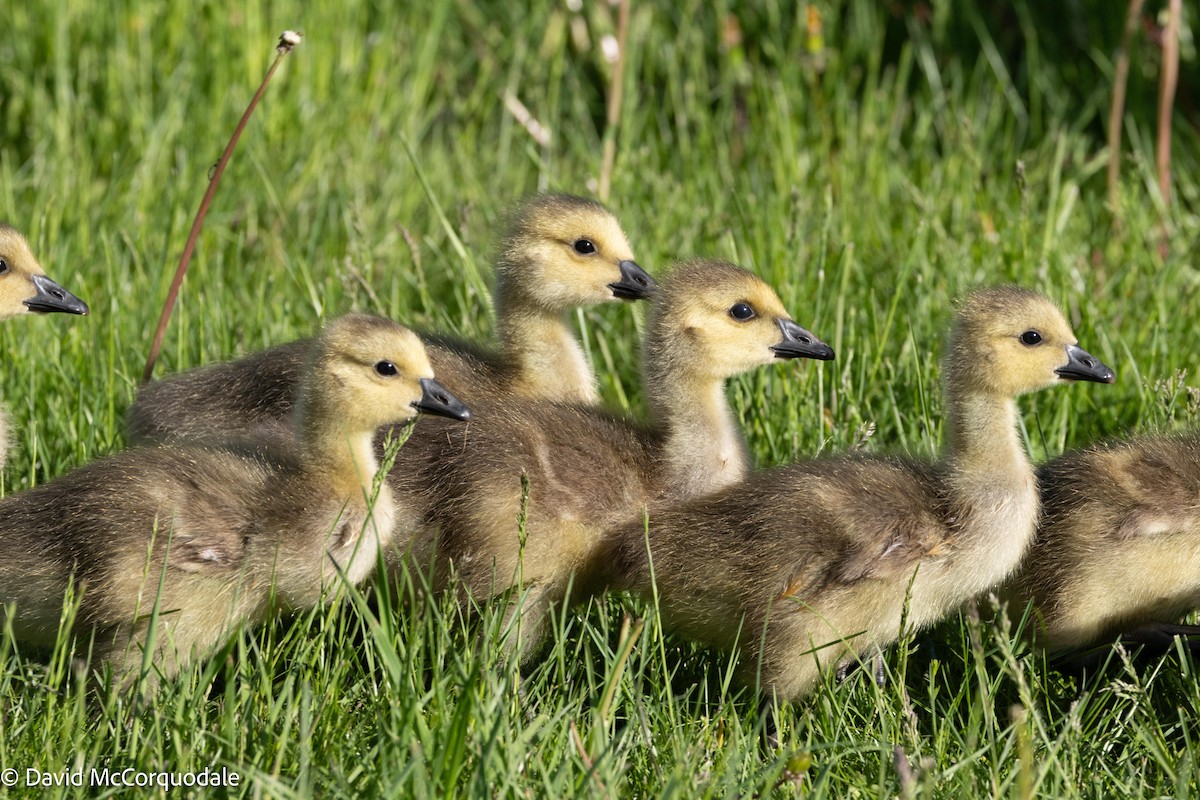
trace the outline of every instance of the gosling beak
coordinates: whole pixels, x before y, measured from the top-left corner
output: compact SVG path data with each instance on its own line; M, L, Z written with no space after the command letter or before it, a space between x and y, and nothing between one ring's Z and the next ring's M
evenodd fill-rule
M656 281L634 261L622 260L618 265L620 270L621 278L618 282L608 284L615 298L626 300L646 299L653 293L656 287Z
M419 380L423 393L421 399L411 403L418 411L463 421L469 420L471 416L469 409L457 398L436 380L428 378L423 378Z
M1113 383L1115 379L1114 371L1077 345L1072 344L1067 346L1068 363L1054 371L1062 378L1070 380L1081 380L1105 383Z
M814 335L791 320L782 318L777 320L783 336L783 340L770 348L775 354L777 358L794 358L801 357L822 360L832 360L835 356L834 350Z
M37 291L34 297L28 299L23 302L31 311L41 313L62 312L80 315L87 315L89 311L87 304L52 280L44 275L34 275L31 279Z

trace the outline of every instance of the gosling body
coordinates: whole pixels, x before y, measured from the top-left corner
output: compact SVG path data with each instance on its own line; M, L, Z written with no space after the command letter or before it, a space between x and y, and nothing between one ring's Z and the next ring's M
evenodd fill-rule
M496 264L497 349L475 346L445 335L422 334L434 369L446 386L468 403L486 398L525 397L593 404L597 399L595 379L566 316L571 309L617 300L634 300L649 297L656 284L636 263L618 220L600 204L568 195L542 195L525 202L516 213ZM286 435L289 416L296 400L298 382L311 341L302 339L230 362L196 369L143 386L126 417L127 433L132 441L202 440L233 435L258 435L266 431Z
M948 443L941 459L933 464L906 458L855 455L798 463L758 473L712 497L649 512L647 525L632 522L610 532L601 565L611 571L611 585L657 600L666 625L689 637L728 651L739 651L742 681L792 700L811 692L821 674L896 640L904 618L915 629L934 623L968 599L1002 582L1015 567L1033 535L1039 505L1033 472L1017 436L1015 396L1066 379L1112 381L1112 372L1079 348L1064 318L1045 298L1015 288L985 290L970 297L958 314L945 363Z
M1043 515L1035 542L1008 591L1012 607L1020 611L1030 599L1035 605L1033 624L1039 643L1052 651L1088 646L1144 626L1170 622L1200 606L1200 433L1171 436L1145 436L1070 452L1041 466L1037 472L1043 499Z

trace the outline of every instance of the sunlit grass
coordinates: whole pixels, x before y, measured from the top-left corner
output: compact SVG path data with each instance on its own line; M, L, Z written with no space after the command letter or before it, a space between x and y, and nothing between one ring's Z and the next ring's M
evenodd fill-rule
M0 5L0 216L26 230L48 273L92 304L92 317L24 319L0 326L5 358L4 399L17 435L2 482L13 493L124 446L121 428L168 282L211 168L287 27L306 33L251 122L217 195L160 358L159 375L308 335L322 319L354 308L472 337L490 333L487 267L508 206L539 188L587 194L599 171L608 65L598 43L614 27L609 4L586 1L579 15L560 4L384 3L108 4L67 1ZM1066 387L1021 401L1035 458L1125 431L1195 426L1198 412L1179 383L1197 385L1197 136L1184 122L1176 128L1177 202L1166 212L1152 194L1151 120L1133 85L1118 229L1104 203L1102 135L1107 80L1080 78L1079 59L1025 2L1015 8L1027 47L1015 52L976 5L939 4L927 22L863 0L817 4L824 29L815 45L802 8L770 1L739 13L740 41L722 10L694 1L633 5L626 93L610 204L624 223L641 264L660 273L674 257L715 256L750 266L775 285L796 319L836 347L837 361L781 364L734 381L730 392L760 465L851 447L933 453L942 433L937 358L954 297L976 285L1015 281L1047 292L1066 308L1082 344L1117 369L1117 385ZM1138 666L1117 660L1099 676L1060 674L991 620L990 606L908 639L889 656L886 688L859 672L773 714L780 745L768 739L768 705L733 683L731 659L664 633L652 609L620 597L557 617L551 645L522 682L501 649L502 608L463 625L449 602L427 596L416 586L367 586L351 600L236 636L219 655L187 670L141 709L114 693L93 697L65 647L35 654L0 636L0 768L237 768L245 793L262 796L747 796L755 794L1111 797L1191 794L1200 689L1186 657ZM580 326L611 404L641 408L635 365L641 309L614 305L583 313ZM543 149L503 107L503 92L513 92L553 135ZM644 620L625 662L619 656L626 618ZM1103 73L1110 56L1098 38L1088 66ZM1157 253L1163 219L1173 242L1166 260Z

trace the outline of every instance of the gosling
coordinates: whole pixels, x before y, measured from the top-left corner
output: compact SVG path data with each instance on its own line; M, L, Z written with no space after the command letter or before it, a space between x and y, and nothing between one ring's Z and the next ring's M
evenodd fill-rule
M656 282L636 264L625 235L613 214L595 202L566 195L545 195L530 199L517 211L496 265L495 303L499 346L494 352L439 335L423 336L433 365L443 383L470 404L482 398L516 396L591 403L598 401L595 379L568 324L567 311L612 300L640 300L652 294ZM227 363L192 370L142 387L125 420L130 441L194 440L274 430L286 433L287 419L295 400L310 340L299 340Z
M468 409L436 382L421 339L395 322L354 314L332 322L315 341L296 410L293 446L244 442L221 445L179 444L128 451L94 462L48 484L0 500L0 542L8 555L0 566L0 621L11 625L17 639L41 646L54 643L70 590L79 596L75 631L93 632L93 657L111 666L117 684L126 688L135 682L148 649L158 672L146 675L148 686L173 675L187 662L211 652L237 625L258 623L275 612L311 608L342 582L359 583L371 572L393 532L393 503L386 483L375 494L376 458L372 440L378 427L426 412L465 421Z
M751 467L750 457L725 394L725 379L782 358L832 359L833 349L793 321L775 292L754 274L722 261L695 261L678 265L663 281L652 303L645 334L642 372L652 420L648 426L579 405L529 402L485 403L478 408L479 422L455 431L444 425L422 426L401 454L405 467L391 474L399 505L407 509L425 508L407 562L433 568L434 586L455 589L461 601L484 601L515 586L530 588L521 605L519 641L512 626L505 646L526 660L535 653L551 608L563 600L573 581L588 584L601 532L608 526L637 515L645 504L705 495L740 480Z
M664 624L693 639L727 651L738 651L742 680L785 699L799 699L812 690L822 674L896 640L905 614L914 629L932 624L972 597L1001 583L1016 566L1034 534L1039 504L1034 474L1017 434L1016 396L1065 380L1113 381L1113 372L1079 347L1065 318L1044 297L1017 287L981 290L964 301L952 330L944 370L948 441L942 457L935 464L891 457L849 455L798 463L761 472L713 497L648 514L648 521L625 524L611 531L597 563L610 570L609 585L657 600Z
M1169 631L1171 621L1200 606L1200 433L1173 436L1145 436L1071 452L1047 462L1036 472L1043 498L1043 515L1035 541L1009 589L1010 608L1021 611L1030 599L1035 604L1034 627L1038 644L1054 651L1082 648L1127 634L1134 641L1154 642L1156 630ZM1178 628L1195 635L1200 629Z
M0 222L0 321L22 314L59 312L85 316L89 310L86 303L46 276L24 237L13 227ZM0 468L6 463L9 440L9 428L6 416L0 409Z

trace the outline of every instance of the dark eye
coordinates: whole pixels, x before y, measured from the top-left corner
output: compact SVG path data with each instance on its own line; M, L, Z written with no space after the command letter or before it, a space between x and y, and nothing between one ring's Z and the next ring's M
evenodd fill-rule
M1022 343L1028 346L1035 346L1042 342L1043 337L1037 330L1028 330L1021 334L1019 338Z
M595 244L590 239L582 238L575 241L573 245L575 252L582 255L589 255L596 252Z
M398 369L392 362L384 360L379 362L375 366L375 371L380 375L386 377L391 377L398 374Z
M9 267L6 261L0 258L0 274L4 274L8 271Z
M729 312L731 316L740 321L747 321L755 316L755 312L749 304L745 303L737 303L730 308Z

